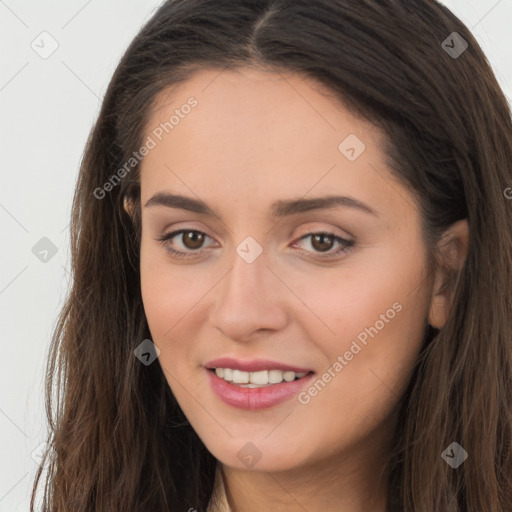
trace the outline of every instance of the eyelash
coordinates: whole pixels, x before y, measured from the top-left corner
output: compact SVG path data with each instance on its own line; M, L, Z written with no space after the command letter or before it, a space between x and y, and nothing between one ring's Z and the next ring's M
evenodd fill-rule
M344 246L327 256L313 256L314 259L321 260L328 260L348 251L353 247L354 242L341 238L333 233L321 231L319 232L309 232L298 239L300 241L314 235L323 235L333 237L336 242L340 243ZM161 236L154 239L164 246L169 240L180 234L192 232L202 234L210 238L207 234L198 230L188 229L181 229ZM197 256L197 255L207 251L204 250L199 250L188 253L182 251L178 251L167 245L166 249L172 256L178 259L185 259Z

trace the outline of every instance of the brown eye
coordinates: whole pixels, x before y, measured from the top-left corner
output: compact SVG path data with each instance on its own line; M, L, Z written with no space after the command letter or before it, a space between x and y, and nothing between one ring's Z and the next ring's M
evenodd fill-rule
M196 230L182 229L164 235L156 240L165 246L166 250L172 255L177 258L187 258L196 256L207 251L202 248L205 238L211 238L204 233ZM181 238L177 236L181 234Z
M182 241L185 247L189 249L199 249L202 245L204 241L204 234L200 232L194 231L184 231L182 234Z
M313 250L306 250L309 254L313 253L313 257L317 259L326 259L340 255L345 252L346 252L354 245L354 241L344 239L332 233L324 232L310 232L300 238L300 241L307 239L310 239L310 245ZM339 248L335 250L332 250L335 244L339 244ZM315 253L320 256L314 256ZM320 253L326 253L325 256Z
M331 249L333 245L334 241L334 236L327 234L320 233L312 235L311 242L312 246L317 250L321 252L327 251Z

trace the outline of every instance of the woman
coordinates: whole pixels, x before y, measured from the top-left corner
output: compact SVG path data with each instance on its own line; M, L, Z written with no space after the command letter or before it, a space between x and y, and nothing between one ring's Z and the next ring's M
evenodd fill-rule
M133 41L116 70L85 152L74 199L72 230L74 283L54 337L49 369L48 393L51 433L43 511L235 511L278 510L450 512L512 510L512 306L508 289L512 279L512 204L506 191L512 186L512 126L509 106L479 45L461 21L435 0L297 0L253 1L172 0L164 3Z

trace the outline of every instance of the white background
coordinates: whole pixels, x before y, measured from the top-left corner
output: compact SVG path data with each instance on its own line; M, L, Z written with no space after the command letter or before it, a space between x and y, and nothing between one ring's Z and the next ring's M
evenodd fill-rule
M1 348L0 355L0 512L27 511L36 465L31 455L46 437L43 395L44 369L50 337L68 287L69 253L68 220L75 181L86 138L98 113L101 100L118 60L143 23L151 16L161 0L69 0L65 2L26 0L0 0L0 41L1 53L0 80L0 137L1 151L0 224L1 228L0 281ZM512 0L445 0L445 4L472 30L485 52L507 97L512 99ZM48 59L42 59L30 46L44 30L58 42L58 48ZM55 256L44 263L33 254L32 247L43 237L49 238L57 248Z

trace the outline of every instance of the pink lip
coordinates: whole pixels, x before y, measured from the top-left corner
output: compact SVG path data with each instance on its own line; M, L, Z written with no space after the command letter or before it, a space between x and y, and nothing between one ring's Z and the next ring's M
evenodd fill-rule
M242 361L232 358L226 357L213 360L205 364L205 367L209 369L214 368L228 368L251 372L274 369L284 371L292 371L296 373L307 373L313 370L289 365L275 361L260 359L249 361Z
M216 375L214 371L206 370L214 393L226 404L239 408L253 411L271 407L279 404L298 394L301 389L307 385L311 381L315 374L311 373L297 380L289 382L284 381L279 384L273 384L266 387L254 388L244 388L226 381ZM217 367L225 367L232 368L232 366L219 366Z

